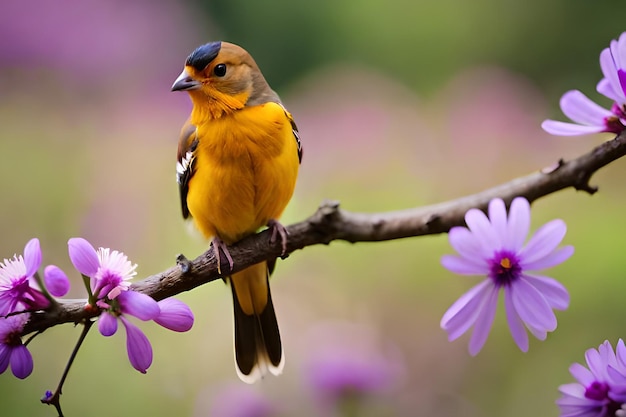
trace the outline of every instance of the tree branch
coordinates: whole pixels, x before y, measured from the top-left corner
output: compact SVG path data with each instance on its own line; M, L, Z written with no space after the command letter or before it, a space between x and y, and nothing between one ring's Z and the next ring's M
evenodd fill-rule
M339 202L325 201L312 216L305 220L287 227L288 233L287 254L314 244L328 244L336 239L350 242L381 241L448 232L452 227L464 224L464 215L471 207L485 210L490 200L497 197L502 198L508 205L515 196L524 196L531 202L539 198L570 187L592 194L598 190L589 184L590 179L596 171L626 154L626 132L612 140L601 144L588 153L567 162L560 160L554 167L522 177L475 194L433 205L397 211L370 214L350 212L339 208ZM132 288L160 300L194 288L220 278L213 250L209 250L195 259L169 269L134 283ZM234 261L233 273L259 262L281 256L281 241L270 243L270 234L265 231L246 238L228 247ZM71 322L76 323L94 316L98 313L84 308L87 300L75 301L60 300L59 305L48 311L33 313L30 321L24 329L24 334L44 330L55 325Z

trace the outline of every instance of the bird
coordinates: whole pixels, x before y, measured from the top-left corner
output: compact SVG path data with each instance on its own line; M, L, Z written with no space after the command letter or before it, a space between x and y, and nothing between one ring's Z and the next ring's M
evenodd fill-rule
M278 220L293 195L302 157L302 146L296 124L276 93L269 85L252 56L243 47L224 41L215 41L199 46L186 59L183 70L173 84L170 90L187 92L192 102L192 112L182 127L178 144L176 171L183 218L190 220L206 239L211 241L220 275L222 271L222 252L231 272L234 263L227 246L266 227L271 230L270 241L281 240L283 256L286 252L287 230ZM275 265L274 261L259 263L224 278L231 286L234 310L234 343L237 375L245 382L253 383L269 372L277 376L284 368L284 356L277 319L270 292L269 279Z

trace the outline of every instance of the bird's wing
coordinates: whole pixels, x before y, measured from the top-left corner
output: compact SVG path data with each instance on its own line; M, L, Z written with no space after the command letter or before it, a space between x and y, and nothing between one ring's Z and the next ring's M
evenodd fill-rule
M297 149L299 161L300 163L302 160L302 153L303 155L302 145L297 126L290 112L279 102L278 104L282 107L291 125L294 138L297 144Z
M188 219L190 214L187 204L188 185L190 180L193 175L195 169L194 164L195 153L198 143L196 126L192 125L191 123L187 122L182 129L178 147L177 157L176 174L177 181L179 188L180 199L183 218Z

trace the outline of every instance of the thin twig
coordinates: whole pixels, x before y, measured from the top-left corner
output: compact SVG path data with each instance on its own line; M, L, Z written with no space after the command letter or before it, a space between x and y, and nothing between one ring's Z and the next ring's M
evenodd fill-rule
M62 389L71 367L81 346L94 322L90 320L85 320L83 328L81 333L67 363L55 392L48 396L48 395L41 399L41 402L49 405L54 405L59 415L58 417L63 417L63 414L60 403L60 397L62 393Z

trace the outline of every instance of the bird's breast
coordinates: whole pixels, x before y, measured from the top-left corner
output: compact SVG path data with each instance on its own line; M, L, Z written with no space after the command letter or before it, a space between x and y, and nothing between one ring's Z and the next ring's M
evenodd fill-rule
M195 152L195 172L189 183L187 203L196 224L206 237L218 236L227 242L234 242L264 226L270 219L279 217L292 195L298 171L298 157L291 127L282 107L273 102L243 109L198 125L198 146Z

